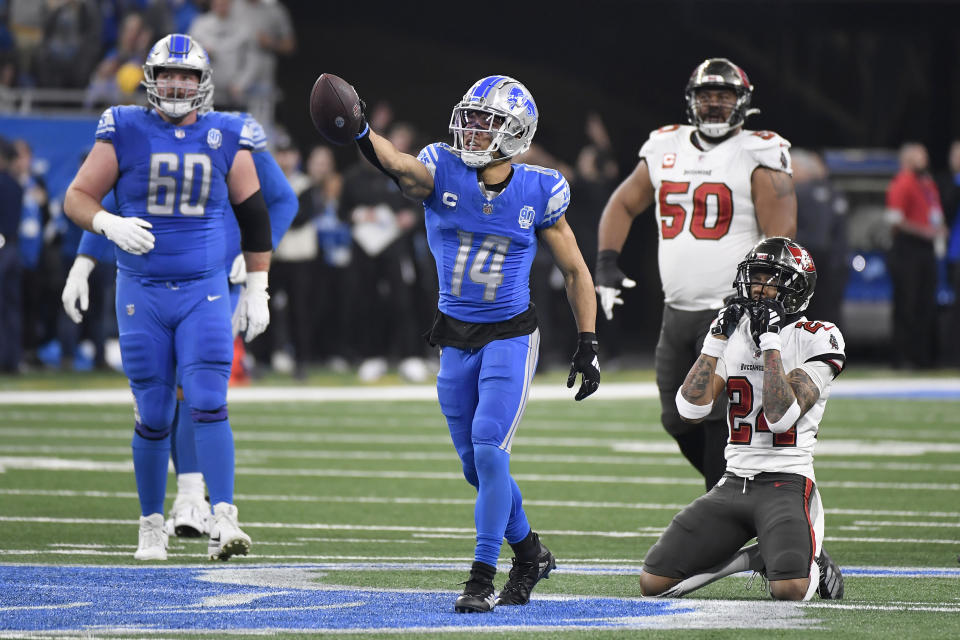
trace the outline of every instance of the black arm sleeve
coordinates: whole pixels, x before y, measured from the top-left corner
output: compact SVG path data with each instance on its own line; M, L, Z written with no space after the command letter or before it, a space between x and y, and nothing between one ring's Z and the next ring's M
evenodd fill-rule
M242 203L232 205L241 233L241 247L243 251L258 252L267 252L272 250L272 235L269 214L261 189L257 191Z
M367 124L364 130L356 139L359 149L366 159L376 168L385 175L393 180L399 187L399 182L398 178L385 169L379 160L369 136L370 126Z

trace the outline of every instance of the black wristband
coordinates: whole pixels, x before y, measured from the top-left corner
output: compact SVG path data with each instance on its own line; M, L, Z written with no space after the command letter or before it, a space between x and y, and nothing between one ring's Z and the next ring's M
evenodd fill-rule
M580 332L578 335L578 343L587 343L597 347L598 341L596 333L592 332Z
M612 266L616 267L620 252L613 249L606 249L598 252L596 261L598 266Z
M364 121L360 132L355 139L361 152L368 162L376 168L382 173L394 181L399 186L399 179L384 168L378 157L369 136L370 128L368 123Z

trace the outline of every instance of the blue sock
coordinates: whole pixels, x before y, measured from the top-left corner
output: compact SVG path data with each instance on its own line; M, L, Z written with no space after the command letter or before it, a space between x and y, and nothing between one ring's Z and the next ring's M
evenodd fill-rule
M479 480L479 487L475 510L475 521L477 533L477 542L474 560L496 566L505 531L511 512L513 497L509 472L509 453L493 445L483 444L476 444L474 448L476 468Z
M510 480L512 492L512 505L509 518L505 532L505 537L509 543L514 544L524 539L529 533L531 529L522 506L522 496L519 487L511 476Z
M233 503L234 478L235 463L232 432L228 420L224 419L208 422L203 419L216 412L202 412L194 410L191 413L196 426L194 436L197 459L209 492L211 506L222 502Z
M165 495L170 453L170 439L169 435L159 439L147 439L135 431L132 442L133 458L135 475L142 516L148 516L154 513L163 513L163 507Z
M195 424L190 409L181 401L178 405L178 411L175 432L175 439L173 448L176 470L178 474L202 472L197 457L197 449L195 441Z

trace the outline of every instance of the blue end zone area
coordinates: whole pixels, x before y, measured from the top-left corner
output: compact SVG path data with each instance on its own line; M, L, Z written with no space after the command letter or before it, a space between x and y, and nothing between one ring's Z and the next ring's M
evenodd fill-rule
M691 613L694 609L677 602L605 598L536 599L526 607L502 607L488 615L456 615L452 608L456 593L357 589L322 584L323 571L296 567L257 567L237 569L60 567L2 565L0 571L0 629L10 631L42 631L157 632L165 630L223 630L264 631L272 629L317 631L400 630L448 628L557 628L624 627L622 619L645 620Z
M714 600L666 600L577 596L536 595L526 607L500 607L490 614L462 615L451 611L456 592L347 587L323 582L327 571L341 571L352 565L315 564L274 566L258 565L211 568L185 567L75 567L0 565L0 637L72 633L107 635L160 634L188 630L193 634L224 634L262 635L275 631L326 634L359 634L381 632L469 631L474 632L543 632L578 629L705 629L728 628L779 629L816 628L820 623L803 604L771 601L761 596L744 601ZM960 569L853 567L843 570L848 577L960 577ZM392 563L373 563L354 567L374 571L394 568ZM572 571L585 574L583 566Z

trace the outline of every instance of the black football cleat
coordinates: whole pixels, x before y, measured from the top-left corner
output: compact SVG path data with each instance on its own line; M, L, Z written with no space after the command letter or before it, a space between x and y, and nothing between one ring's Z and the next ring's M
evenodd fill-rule
M844 590L844 581L840 569L823 548L820 555L815 559L820 569L820 579L817 592L822 599L829 599L838 600L843 598Z
M478 568L481 563L475 562L462 594L457 599L454 606L455 613L484 613L492 611L495 605L495 591L493 583L494 568L485 566Z
M532 590L541 579L548 578L551 571L557 567L554 555L537 539L539 550L536 561L521 562L514 558L508 579L495 601L495 605L525 605L529 602Z

